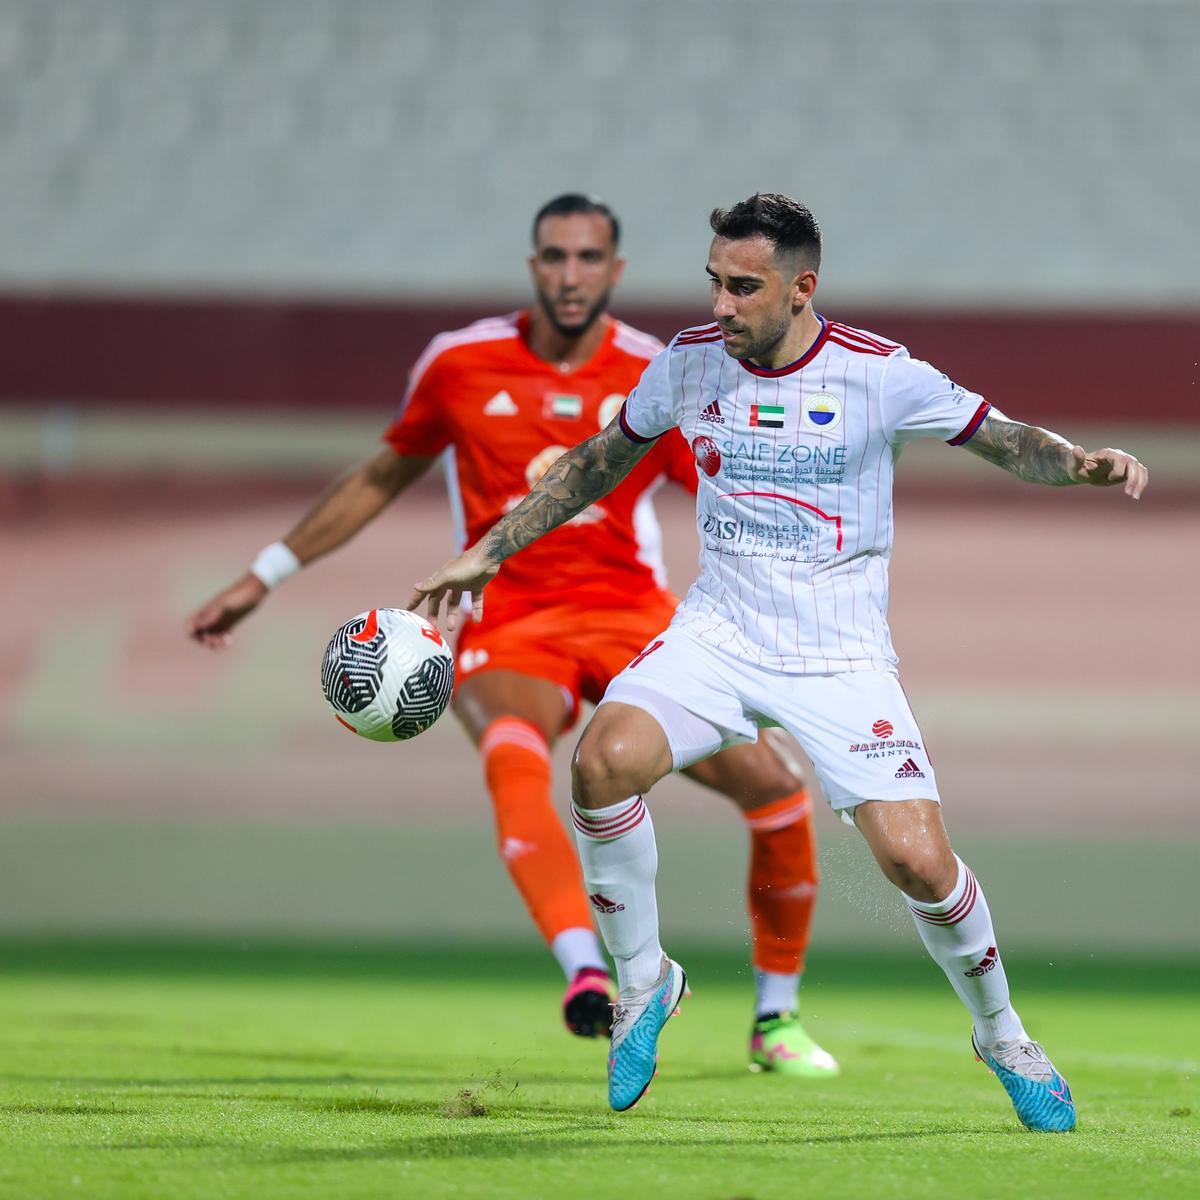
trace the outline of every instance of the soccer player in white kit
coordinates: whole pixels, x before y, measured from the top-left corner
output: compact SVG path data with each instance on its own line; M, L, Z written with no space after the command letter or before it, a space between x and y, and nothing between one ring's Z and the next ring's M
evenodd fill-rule
M661 949L655 891L657 856L653 826L642 796L661 777L778 724L796 737L809 755L831 806L861 831L886 877L902 891L923 942L972 1016L974 1050L1003 1083L1022 1122L1033 1130L1068 1131L1077 1123L1070 1089L1014 1011L986 900L970 869L954 854L944 828L933 767L900 683L886 618L894 465L905 442L923 436L961 445L1030 483L1120 485L1136 500L1149 480L1145 467L1122 450L1085 450L1048 431L1014 422L893 342L814 313L821 235L810 210L785 195L759 194L710 217L714 236L708 262L716 323L682 332L651 362L612 425L559 458L526 499L468 551L417 586L413 607L427 598L432 617L448 595L450 627L464 591L480 611L482 590L506 558L610 491L657 438L677 425L697 456L701 572L669 626L613 681L582 737L574 759L573 815L586 885L614 902L598 920L620 984L609 1056L609 1102L618 1111L636 1104L653 1077L658 1035L685 991L686 975Z

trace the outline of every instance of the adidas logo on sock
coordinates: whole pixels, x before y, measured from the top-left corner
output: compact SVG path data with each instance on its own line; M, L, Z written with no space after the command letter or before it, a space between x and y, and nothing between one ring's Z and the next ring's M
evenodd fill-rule
M990 946L977 965L963 974L967 977L978 977L994 969L998 963L998 952L996 946Z
M592 894L587 898L598 911L609 914L625 910L625 905L622 903L617 903L606 897L600 892Z
M537 850L537 846L533 843L514 837L506 837L501 848L501 856L507 863L511 863L528 854Z
M725 419L721 412L718 400L714 399L699 415L700 421L718 424L725 424Z
M910 756L906 761L896 772L894 777L897 779L907 779L926 778L924 773Z

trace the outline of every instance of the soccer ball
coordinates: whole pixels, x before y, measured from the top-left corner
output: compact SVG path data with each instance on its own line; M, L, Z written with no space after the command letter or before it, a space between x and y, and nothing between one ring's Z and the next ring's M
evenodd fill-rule
M424 731L439 718L447 706L453 689L454 669L452 654L437 628L414 612L391 608L381 608L361 613L340 627L325 650L321 671L323 691L338 721L353 732L376 741L404 741Z

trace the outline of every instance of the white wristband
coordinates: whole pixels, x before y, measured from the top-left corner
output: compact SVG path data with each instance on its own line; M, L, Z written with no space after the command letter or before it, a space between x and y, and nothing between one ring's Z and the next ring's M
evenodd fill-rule
M302 564L292 550L282 541L276 541L261 550L249 569L269 590L288 578L300 569Z

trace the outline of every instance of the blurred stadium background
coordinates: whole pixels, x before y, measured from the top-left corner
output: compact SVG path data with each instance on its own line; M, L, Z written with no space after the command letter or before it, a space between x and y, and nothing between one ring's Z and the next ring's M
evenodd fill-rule
M327 635L355 611L407 600L410 580L447 556L450 523L436 479L410 494L344 552L281 588L223 655L206 655L183 639L184 615L288 527L326 479L371 448L431 334L524 303L528 219L560 190L597 191L622 215L629 266L616 313L661 335L705 319L706 212L758 189L790 191L813 206L827 237L822 309L900 340L1019 417L1140 455L1154 475L1140 506L1111 493L1038 493L945 446L920 446L901 464L892 622L909 691L937 760L952 833L986 885L1005 943L1041 952L1195 954L1199 831L1192 741L1200 714L1196 633L1200 321L1200 8L1192 0L987 2L579 0L0 0L0 595L0 935L154 934L533 940L495 855L478 763L450 718L410 746L370 746L347 737L325 712L316 670ZM732 948L743 938L744 830L723 804L670 780L656 793L666 933ZM854 835L820 812L825 883L814 949L916 941ZM686 588L696 561L687 500L663 497L673 584Z

